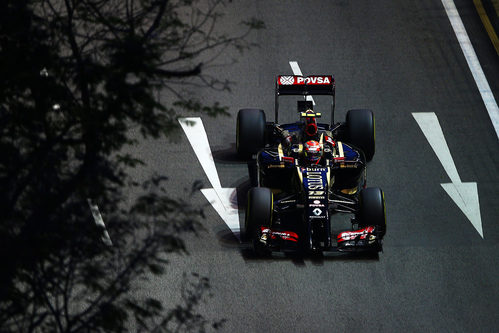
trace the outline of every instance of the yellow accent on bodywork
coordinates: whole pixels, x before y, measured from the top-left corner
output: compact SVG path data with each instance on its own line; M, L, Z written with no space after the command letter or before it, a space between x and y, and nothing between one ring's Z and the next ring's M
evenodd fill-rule
M338 141L337 144L339 153L339 157L344 157L343 145L342 142Z
M282 161L282 157L284 156L282 146L282 144L279 144L278 149L279 161Z
M303 176L301 170L299 166L298 167L297 165L296 170L298 174L298 176L300 180L300 183L302 186L303 182Z
M345 189L340 190L340 192L341 192L348 195L352 195L356 193L357 193L357 187L353 187L355 188Z
M342 158L344 158L344 153L343 146L342 142L338 141L337 144L339 153L339 157ZM344 162L340 162L340 168L341 168L345 167L345 163Z
M327 174L328 187L330 188L332 186L331 177L331 171L330 167L328 167Z
M301 112L301 117L321 117L321 113L313 113Z

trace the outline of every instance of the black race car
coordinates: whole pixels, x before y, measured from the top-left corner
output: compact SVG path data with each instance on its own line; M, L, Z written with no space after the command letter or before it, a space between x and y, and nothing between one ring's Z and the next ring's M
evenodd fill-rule
M275 99L275 122L267 122L264 111L257 109L241 109L237 115L236 145L239 156L254 162L255 172L249 176L254 187L249 190L246 211L244 237L253 243L255 252L264 256L274 251L302 249L315 253L332 250L348 252L368 251L377 252L382 250L382 240L386 230L384 194L380 188L366 188L366 162L373 158L375 151L375 125L373 111L365 109L348 110L345 122L334 123L335 95L335 82L332 75L297 76L293 75L282 75L277 77ZM290 124L278 124L279 97L285 95L300 95L304 100L297 100L297 111L301 120ZM311 95L328 95L332 97L331 108L331 124L318 123L321 113L314 110L314 103L306 97ZM331 222L335 213L353 213L351 230L332 235ZM320 154L311 159L314 146Z

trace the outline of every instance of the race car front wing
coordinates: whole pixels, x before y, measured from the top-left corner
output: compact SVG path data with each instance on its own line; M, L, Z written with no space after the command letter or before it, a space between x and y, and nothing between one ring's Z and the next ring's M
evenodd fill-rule
M366 251L373 252L377 252L382 251L382 239L374 226L368 226L358 230L341 232L337 236L337 243L336 247L332 247L331 250L336 250L340 252L362 252ZM300 239L298 233L291 231L273 229L261 226L258 238L259 245L275 251L286 249L295 249L298 247Z

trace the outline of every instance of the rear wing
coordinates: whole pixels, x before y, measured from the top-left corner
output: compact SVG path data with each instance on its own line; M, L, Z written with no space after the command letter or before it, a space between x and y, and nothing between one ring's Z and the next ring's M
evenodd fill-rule
M276 78L275 101L275 122L278 123L278 107L279 109L278 97L282 95L300 95L304 97L311 95L328 95L332 96L332 101L331 108L332 112L331 119L331 124L335 123L334 122L335 88L335 81L333 75L312 75L308 76L294 75L280 75Z
M329 95L333 96L335 91L335 83L333 75L316 75L304 77L305 76L289 75L278 75L276 82L276 94L279 95Z

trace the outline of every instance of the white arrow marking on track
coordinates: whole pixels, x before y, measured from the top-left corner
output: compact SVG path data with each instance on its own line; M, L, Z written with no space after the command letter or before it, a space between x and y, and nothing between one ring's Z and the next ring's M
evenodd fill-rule
M237 236L240 230L236 190L235 188L222 188L216 168L206 132L200 117L192 117L190 118L180 118L179 122L185 133L199 161L213 188L200 189L202 193L214 208L233 233Z
M293 72L294 75L298 75L303 76L302 72L297 62L295 61L289 61L289 63ZM312 101L314 106L315 105L316 105L314 100L312 96L306 96L306 100L308 101Z
M437 117L435 113L431 112L427 113L411 113L417 122L446 172L452 183L442 183L441 185L443 188L470 221L482 238L484 237L482 227L477 186L477 182L472 182L462 183L452 157Z

